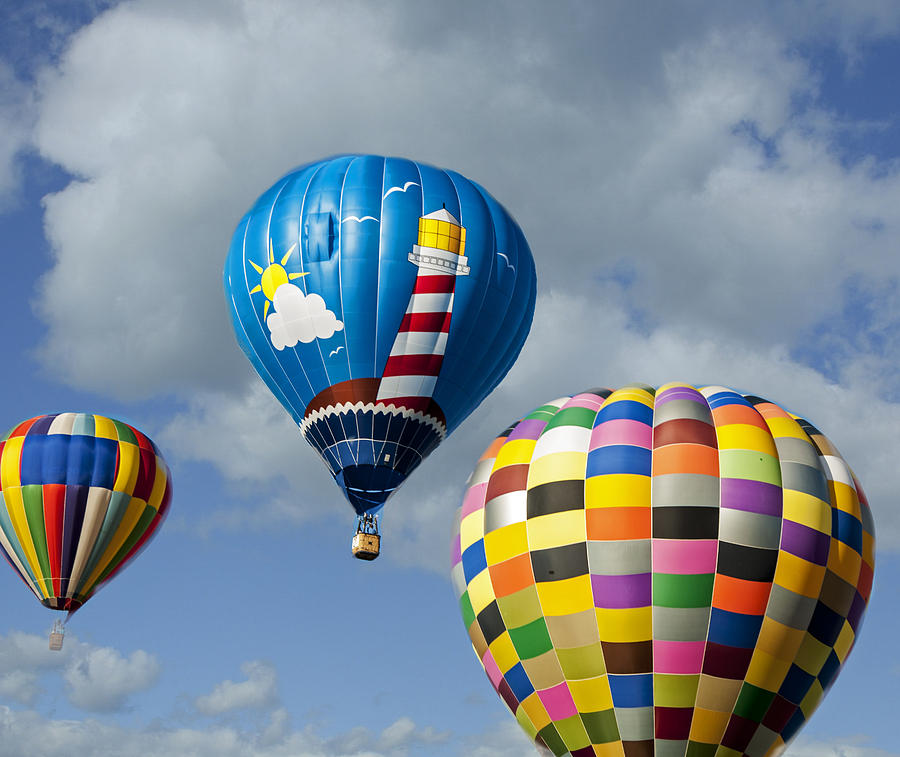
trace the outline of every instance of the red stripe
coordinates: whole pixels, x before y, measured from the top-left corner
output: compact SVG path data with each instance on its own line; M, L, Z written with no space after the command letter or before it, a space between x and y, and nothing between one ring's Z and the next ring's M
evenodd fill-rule
M436 313L406 313L397 332L405 332L448 333L450 324L451 312L440 312Z
M9 433L10 438L27 435L28 430L42 417L38 416L25 421L24 421L17 426L14 430Z
M444 355L434 354L423 355L413 354L411 355L395 355L389 357L382 377L411 375L428 376L438 376Z
M400 407L404 407L411 410L426 411L431 401L431 397L388 397L377 400L384 405L391 404Z
M416 278L413 294L452 293L454 290L456 277L453 275L441 275L421 276L421 275Z

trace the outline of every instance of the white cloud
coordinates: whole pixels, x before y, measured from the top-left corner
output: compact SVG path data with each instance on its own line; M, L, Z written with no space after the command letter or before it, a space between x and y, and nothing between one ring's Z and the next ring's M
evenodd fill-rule
M251 661L243 664L240 669L247 677L246 681L236 683L228 679L216 685L211 693L195 698L196 709L206 715L219 715L236 710L251 708L256 709L267 708L278 700L277 685L277 672L271 664L259 661Z
M49 719L33 711L18 711L0 706L0 730L3 734L0 757L16 757L27 754L49 757L70 757L74 754L84 757L170 757L174 755L190 755L194 757L407 757L411 754L421 754L421 747L442 742L446 737L429 727L418 728L404 717L376 735L364 728L356 728L348 734L331 739L322 738L311 728L286 732L274 740L269 725L259 732L240 730L224 726L215 726L202 730L193 729L129 728L93 720L75 721ZM284 719L277 711L272 721Z
M525 754L537 753L533 742L513 719L508 719L497 724L495 728L476 736L469 737L465 754L469 757L520 757Z
M843 739L838 742L829 742L813 741L802 737L784 753L783 757L900 757L900 752L894 751L889 751L867 745L871 739L861 736L853 738Z
M15 194L21 182L21 169L18 161L21 153L30 146L32 123L35 116L35 111L32 92L25 83L18 79L10 66L0 58L0 212L16 204Z
M46 638L19 632L11 632L7 637L0 637L0 697L23 704L32 704L42 692L39 680L42 674L48 671L60 669L67 661L68 650L63 655L49 650Z
M131 695L147 689L156 683L161 668L154 656L142 650L135 650L126 658L118 651L108 647L97 647L80 641L71 633L67 634L62 652L49 651L47 637L13 631L5 637L0 637L0 698L23 704L34 704L45 691L41 683L43 676L54 674L60 676L65 683L65 692L71 704L83 710L94 712L112 712L125 708Z
M450 735L446 732L440 732L430 726L420 729L409 717L401 717L382 731L378 740L378 748L385 751L404 749L416 744L423 745L446 742Z
M632 326L626 307L619 307L614 286L605 288L607 307L598 315L593 298L554 291L539 296L532 333L520 358L500 388L413 473L387 505L381 523L392 538L388 558L445 573L450 553L434 549L434 534L449 534L454 510L460 503L466 479L488 443L508 425L548 399L598 386L617 387L635 381L657 385L678 380L701 384L721 384L771 399L819 427L837 446L859 477L875 516L879 548L900 549L900 515L890 504L900 484L900 472L892 462L900 451L895 429L900 425L900 405L879 398L877 376L859 374L838 385L812 369L794 362L783 347L752 348L740 343L718 340L684 326L662 326L645 332ZM276 494L249 518L245 512L217 513L215 526L256 526L334 514L333 501L340 496L324 465L258 381L241 397L222 395L209 396L178 417L162 436L177 455L212 462L229 478L251 486L283 481L273 489L285 492L283 498ZM295 506L290 492L305 491L302 510ZM558 372L559 365L568 366L564 378Z
M157 681L161 667L155 657L142 650L136 650L126 658L111 647L89 648L73 658L63 673L70 702L81 709L94 712L111 712L124 708L130 695L148 689Z
M209 392L196 395L187 409L176 415L158 435L158 440L175 458L200 460L216 466L229 482L231 490L252 495L255 503L252 509L240 505L230 509L224 504L210 522L192 524L202 531L215 528L238 529L264 529L279 524L295 524L334 511L335 500L342 498L324 463L305 440L289 416L255 375L248 378L246 389L242 394ZM303 492L302 498L296 497L296 492Z
M177 454L210 460L232 481L287 481L312 493L302 511L275 493L254 520L294 520L323 511L336 493L321 463L256 383L248 390L246 367L230 333L221 287L222 262L235 221L272 179L294 164L348 148L407 155L456 168L486 185L519 219L536 254L541 294L533 335L503 389L432 456L390 503L385 520L404 534L395 555L437 567L436 551L423 549L423 534L444 524L471 465L492 435L540 401L587 385L680 379L725 383L769 396L807 415L836 441L859 474L875 508L881 545L900 546L899 518L884 506L897 482L892 466L898 383L895 294L900 271L895 238L900 225L899 165L871 158L846 165L838 148L844 122L817 105L819 76L791 43L809 39L839 41L849 55L858 42L897 28L898 9L875 3L848 10L833 2L774 10L768 23L749 11L714 4L676 12L661 3L650 25L627 23L617 6L592 7L578 29L536 4L531 15L484 8L484 25L456 18L458 46L435 43L433 12L412 4L375 11L366 3L349 3L340 16L312 6L299 15L291 2L236 0L230 4L134 2L115 7L78 33L58 63L41 77L37 143L42 153L82 178L46 200L46 228L57 255L37 303L49 330L41 351L51 368L73 385L129 397L178 391L188 404L167 426ZM845 315L849 281L868 296L876 315L867 322ZM288 307L276 294L275 339L285 346L293 341L279 326ZM828 366L829 381L793 356L802 348L805 361ZM355 41L351 48L332 43L336 28ZM490 24L500 22L508 41L498 47ZM237 511L218 520L232 526L245 522Z
M290 284L283 284L275 291L273 302L276 310L267 316L266 323L270 331L273 345L279 350L295 346L298 342L309 343L316 339L328 339L337 331L343 330L343 324L327 307L321 296L315 293L306 294L299 288Z
M631 23L615 5L584 9L585 21L576 28L540 5L512 15L504 5L480 10L486 23L473 25L467 13L440 28L459 45L435 43L433 12L410 3L376 11L364 3L348 3L342 13L278 1L226 4L132 2L111 9L75 35L68 50L41 79L41 111L35 137L41 153L82 178L46 201L46 227L57 257L44 282L38 308L50 330L41 349L48 365L74 385L128 397L238 386L239 362L223 304L220 269L236 219L275 178L296 163L352 148L414 157L456 168L482 182L519 217L536 253L542 285L577 288L624 262L635 273L630 295L651 320L684 323L731 341L792 345L803 330L840 312L842 280L856 272L868 278L899 273L889 234L900 219L900 184L895 166L867 163L845 168L834 149L840 123L827 112L795 105L814 102L819 79L800 55L785 53L795 39L843 33L848 51L858 38L896 27L898 11L876 4L849 11L831 3L772 10L771 25L739 7L654 8L649 26ZM503 24L505 43L497 46L492 25ZM355 41L349 48L331 43L336 33ZM775 152L768 158L759 137ZM872 219L886 230L873 234Z

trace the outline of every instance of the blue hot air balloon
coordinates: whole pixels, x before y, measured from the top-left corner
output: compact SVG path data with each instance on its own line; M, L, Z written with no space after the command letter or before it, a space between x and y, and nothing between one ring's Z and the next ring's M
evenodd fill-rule
M305 439L316 449L360 518L353 553L371 560L378 552L377 516L387 499L417 466L494 389L514 362L531 326L536 293L535 265L522 231L506 210L483 188L459 174L405 159L365 155L343 155L301 166L283 177L261 196L236 227L226 262L224 280L237 340L258 373L293 418Z

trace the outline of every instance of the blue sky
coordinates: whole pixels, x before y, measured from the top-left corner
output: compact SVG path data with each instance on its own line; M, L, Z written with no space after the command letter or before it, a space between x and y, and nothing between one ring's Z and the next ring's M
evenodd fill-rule
M893 726L900 688L900 655L893 637L900 620L900 515L896 509L899 395L900 90L900 10L888 2L703 3L545 3L372 4L259 1L139 0L132 2L34 2L0 11L0 331L5 369L0 376L0 419L6 427L39 413L75 410L113 415L141 427L162 447L176 488L170 518L145 553L72 620L63 654L45 651L51 619L9 570L0 575L0 756L184 755L238 757L401 757L405 755L512 757L530 749L472 656L448 579L450 521L473 463L499 430L544 400L599 385L680 380L724 384L776 400L821 427L855 468L874 510L879 541L874 594L859 643L837 683L788 754L794 757L879 757L899 755ZM457 170L486 186L520 222L537 260L539 292L534 328L519 361L498 391L412 477L385 510L385 555L370 565L347 556L353 517L327 473L245 362L230 331L220 277L228 242L239 217L272 181L295 165L347 150L400 155Z

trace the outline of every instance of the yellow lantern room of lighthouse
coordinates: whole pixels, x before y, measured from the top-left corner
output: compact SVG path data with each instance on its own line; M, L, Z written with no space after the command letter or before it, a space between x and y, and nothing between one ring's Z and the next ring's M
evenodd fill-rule
M449 273L468 276L469 270L465 254L466 230L450 212L443 208L419 218L418 229L418 243L409 255L410 262Z

